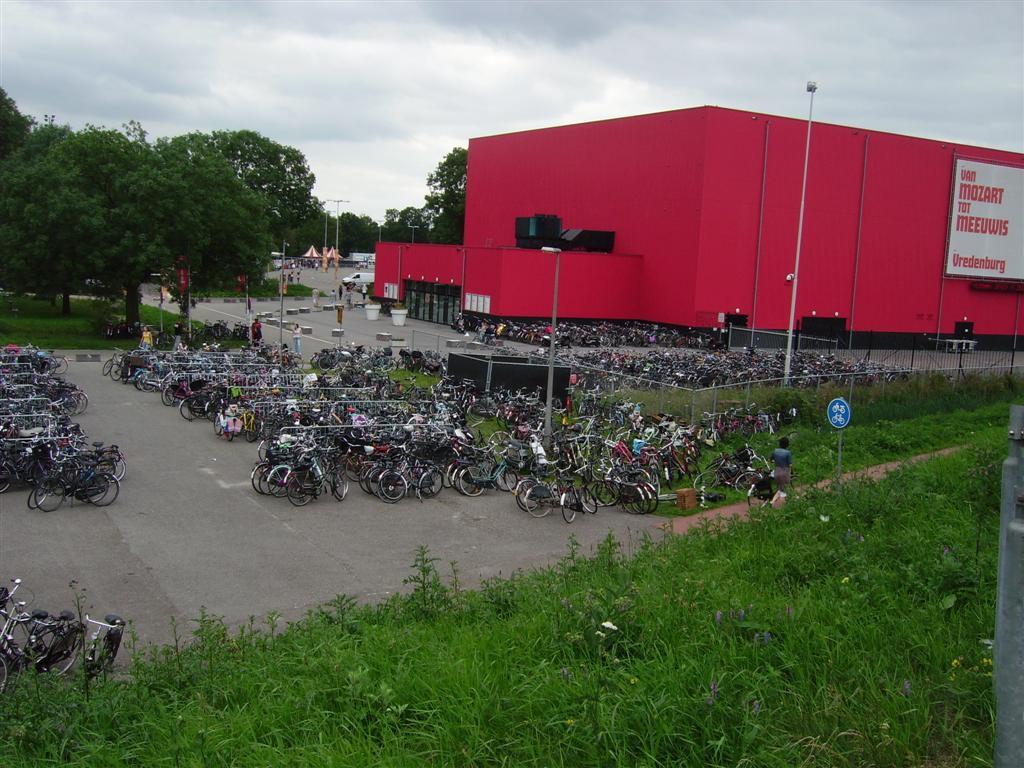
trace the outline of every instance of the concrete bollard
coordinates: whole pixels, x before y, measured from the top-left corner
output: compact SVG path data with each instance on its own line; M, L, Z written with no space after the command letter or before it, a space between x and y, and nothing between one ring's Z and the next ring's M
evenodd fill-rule
M311 335L314 329L310 326L300 326L301 331L303 335Z
M331 332L332 337L344 337L344 328L333 328Z

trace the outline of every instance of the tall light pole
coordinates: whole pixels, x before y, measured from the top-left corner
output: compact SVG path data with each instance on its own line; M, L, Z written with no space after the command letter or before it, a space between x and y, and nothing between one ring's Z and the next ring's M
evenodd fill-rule
M415 230L421 227L418 225L408 225L411 231L411 243L414 244L415 242Z
M808 81L806 87L807 92L811 94L805 149L805 156L798 223L794 270L792 274L792 289L783 380L783 386L789 386L792 357L792 345L798 286L799 270L804 212L805 208L806 189L813 111L813 100L817 87L816 82Z
M552 426L551 421L553 393L554 366L557 332L557 312L560 257L561 249L553 247L544 247L540 250L554 255L554 282L552 306L551 329L549 350L544 429L544 435L547 448L551 448L552 438Z
M376 222L378 226L378 242L379 244L382 240L382 228L383 224L380 222Z
M279 341L278 354L281 355L283 348L283 328L284 306L285 257L288 243L283 241L281 252L271 252L271 256L275 257L279 256L281 259L281 273L279 287L280 306L279 317Z
M327 199L323 202L332 202L336 203L336 226L335 249L335 257L338 258L339 232L340 210L340 203L349 203L349 200L339 199ZM324 246L326 249L326 213L325 211L325 242Z

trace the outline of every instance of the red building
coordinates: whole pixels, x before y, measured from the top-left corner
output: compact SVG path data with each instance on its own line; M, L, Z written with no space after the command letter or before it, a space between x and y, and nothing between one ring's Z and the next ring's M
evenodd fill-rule
M548 317L552 307L553 255L515 247L515 219L540 213L558 215L563 227L615 231L611 253L563 251L560 258L559 317L629 319L711 328L731 322L763 329L785 329L788 324L807 126L806 121L709 106L663 113L470 139L464 246L380 243L376 259L376 294L406 300L411 315L446 323L458 309L505 317ZM939 335L1015 336L1019 319L1020 281L947 276L947 251L956 158L1024 169L1022 154L815 122L812 127L795 324L807 332L863 332ZM1009 228L1017 238L1024 219L1018 196L1007 196Z

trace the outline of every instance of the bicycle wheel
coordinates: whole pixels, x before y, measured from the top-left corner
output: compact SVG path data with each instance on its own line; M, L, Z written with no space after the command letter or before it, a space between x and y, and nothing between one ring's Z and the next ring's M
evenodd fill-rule
M258 418L253 417L252 419L246 421L246 427L244 430L244 436L246 441L250 443L255 442L259 437L261 430Z
M525 512L527 509L525 502L525 496L529 489L538 483L537 479L531 476L528 476L521 479L517 484L512 492L515 497L517 505Z
M77 659L84 640L84 628L76 621L62 628L58 628L54 631L55 636L47 649L45 657L45 668L36 667L41 671L47 671L59 675L66 674L74 665Z
M89 677L94 677L102 673L110 672L122 641L123 630L120 626L108 630L102 640L98 642L94 642L86 657L86 671Z
M514 492L520 480L520 476L517 470L510 466L506 465L497 478L497 487L501 490L508 492Z
M0 462L0 494L8 490L10 486L12 477L12 472L6 462Z
M659 502L659 488L650 484L641 484L642 496L644 503L642 514L653 514L657 509Z
M348 493L349 487L349 481L345 474L340 469L336 471L331 479L331 492L334 498L339 502L344 500Z
M388 503L395 503L405 496L408 490L408 484L403 476L398 472L390 470L381 474L377 483L378 497Z
M255 465L250 475L251 485L256 492L261 495L268 495L270 492L267 482L267 475L272 467L269 463L262 462Z
M37 483L29 497L31 500L34 496L34 504L30 501L30 508L37 508L45 512L52 512L59 508L65 499L66 490L62 482L56 478L48 478Z
M266 483L268 489L271 495L275 497L280 498L287 494L287 483L291 473L291 467L287 465L282 464L273 467L268 473Z
M7 662L3 654L0 654L0 694L4 693L8 680L8 667Z
M310 487L306 483L308 476L306 472L297 472L290 475L286 484L285 494L290 502L295 506L303 506L309 503L313 498L313 494Z
M591 489L591 493L597 505L604 507L614 506L618 503L620 494L618 485L615 481L608 479L604 479L596 482Z
M585 513L595 514L599 505L588 483L579 488L579 498L582 509Z
M456 474L454 486L456 490L468 497L475 497L481 495L483 491L483 487L475 481L471 467L466 467Z
M546 517L551 511L551 503L553 499L553 492L545 483L537 483L528 490L524 496L524 508L530 515L536 518Z
M89 486L87 500L95 506L101 507L110 505L119 496L120 483L113 474L102 473L97 475Z
M563 519L567 524L572 523L575 519L577 510L580 506L577 489L571 487L564 490L560 496L560 508Z
M432 498L436 496L441 492L443 485L443 476L441 472L433 469L429 469L422 474L417 483L419 495L423 498Z
M740 473L728 484L736 490L746 493L757 481L761 479L761 474L753 470L748 470Z
M193 421L196 417L196 416L192 409L193 398L191 396L183 399L179 404L178 409L181 416L188 421Z
M108 376L111 374L114 364L114 357L109 358L103 365L101 369L101 374L104 376Z

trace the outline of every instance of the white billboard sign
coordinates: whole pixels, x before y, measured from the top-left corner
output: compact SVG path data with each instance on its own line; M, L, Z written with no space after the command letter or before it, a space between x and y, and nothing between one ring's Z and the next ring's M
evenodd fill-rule
M1019 168L958 158L955 163L950 222L945 272L948 276L995 280L1024 280L1024 168Z

